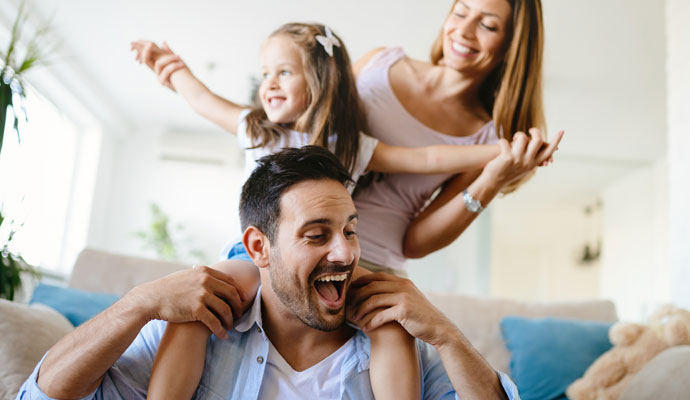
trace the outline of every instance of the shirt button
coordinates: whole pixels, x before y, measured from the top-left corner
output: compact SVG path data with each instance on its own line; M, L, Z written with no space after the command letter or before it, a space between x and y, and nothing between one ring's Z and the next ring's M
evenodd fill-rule
M256 363L262 364L264 360L265 359L261 356L258 356L256 360L258 362Z

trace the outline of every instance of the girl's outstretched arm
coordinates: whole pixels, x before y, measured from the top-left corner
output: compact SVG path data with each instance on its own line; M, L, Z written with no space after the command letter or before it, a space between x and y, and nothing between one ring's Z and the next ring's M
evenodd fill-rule
M422 147L409 147L393 146L378 142L367 168L370 171L389 173L406 173L427 174L456 173L482 169L489 161L500 154L499 145L471 145L467 146L451 145L438 145Z
M415 339L406 332L396 321L384 325L367 333L371 341L371 348L369 374L373 392L376 400L415 400L421 398L421 378ZM371 272L361 267L356 267L353 276L353 281L366 274L371 274Z
M239 115L244 107L230 101L215 94L193 75L182 59L169 48L165 42L161 48L151 41L140 40L131 43L131 47L137 54L137 60L152 69L157 76L160 83L180 94L197 113L232 134L236 134L237 130Z
M211 333L206 326L198 322L192 322L181 324L168 324L156 354L149 383L147 399L191 399L201 379L206 355L206 345ZM249 262L237 260L226 260L210 266L226 273L232 277L242 296L242 310L233 310L233 316L236 320L252 305L259 283L259 275L257 267Z

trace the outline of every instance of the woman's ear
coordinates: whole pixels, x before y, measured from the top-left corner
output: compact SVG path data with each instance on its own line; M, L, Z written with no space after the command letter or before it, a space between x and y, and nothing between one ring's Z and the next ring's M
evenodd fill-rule
M264 268L269 266L269 257L270 243L266 235L260 231L256 226L249 226L244 233L242 241L248 254L255 264L260 268Z

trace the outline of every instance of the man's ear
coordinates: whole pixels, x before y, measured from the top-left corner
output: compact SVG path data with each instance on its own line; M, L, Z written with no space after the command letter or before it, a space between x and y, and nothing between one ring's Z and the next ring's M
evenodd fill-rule
M255 264L260 268L268 267L269 263L269 256L270 244L267 236L256 227L254 226L249 226L244 232L242 241L248 254Z

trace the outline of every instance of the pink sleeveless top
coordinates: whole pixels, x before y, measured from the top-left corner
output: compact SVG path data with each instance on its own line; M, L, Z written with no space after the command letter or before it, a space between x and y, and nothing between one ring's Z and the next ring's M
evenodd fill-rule
M397 270L405 270L405 258L403 254L403 239L408 226L436 189L452 175L438 175L386 174L383 179L357 191L354 200L359 215L358 234L362 259ZM473 135L462 137L455 137L438 132L424 125L407 112L396 97L390 84L388 73L391 66L397 61L406 56L401 48L388 48L376 54L360 72L357 82L357 87L367 115L368 123L368 134L386 144L411 147L444 144L465 145L497 143L497 138L493 122L489 122Z

